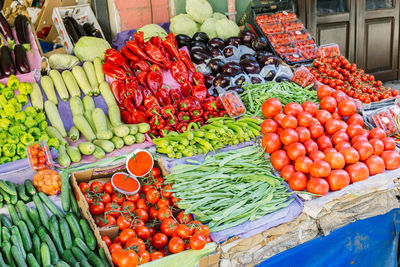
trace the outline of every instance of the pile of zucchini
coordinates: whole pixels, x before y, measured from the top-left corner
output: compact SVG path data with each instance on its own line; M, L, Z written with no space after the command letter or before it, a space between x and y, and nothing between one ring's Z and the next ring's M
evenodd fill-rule
M21 267L30 266L34 267L45 266L88 266L105 267L109 266L104 250L100 248L97 255L95 252L97 245L95 237L86 220L78 218L79 214L78 206L74 197L70 198L72 210L65 214L42 192L37 193L34 187L29 187L27 193L34 203L36 207L27 208L25 204L22 200L18 200L15 205L10 203L7 204L11 220L3 214L0 215L0 240L1 244L0 263L0 267L7 266L14 266ZM45 205L52 214L50 217L45 209Z
M1 208L6 204L13 204L13 205L17 204L17 202L27 203L31 201L31 197L30 196L36 193L36 189L33 185L31 180L27 180L22 184L16 184L10 181L6 181L0 180L0 208Z

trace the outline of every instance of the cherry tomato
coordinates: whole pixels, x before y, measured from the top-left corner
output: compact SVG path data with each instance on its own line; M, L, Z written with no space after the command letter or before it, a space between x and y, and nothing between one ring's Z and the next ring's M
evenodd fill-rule
M192 236L189 241L190 247L195 250L198 250L203 249L206 243L206 237L201 233L197 233Z
M112 197L112 202L116 202L117 204L122 205L125 200L125 195L118 192L117 192L113 194Z
M114 193L114 189L111 183L112 182L106 182L104 185L104 191L109 194L112 195Z
M172 254L178 253L184 250L185 250L185 244L183 240L181 238L177 237L172 237L168 244L168 249Z
M105 209L103 202L99 202L97 203L93 203L89 205L89 209L90 213L94 215L98 215L104 213L104 209Z
M151 235L149 228L145 226L140 226L135 228L135 231L138 237L144 240L147 240Z
M82 193L87 193L90 189L90 187L88 183L82 182L83 183L79 183L79 187Z
M178 236L184 239L189 239L192 234L193 234L193 230L189 227L186 225L182 224L177 227L176 232Z
M176 218L179 223L182 224L186 224L193 220L193 218L191 214L185 214L184 210L183 212L182 210L177 216Z
M156 233L152 238L152 244L156 249L160 249L166 246L168 242L168 236L163 233Z
M107 246L108 248L112 243L112 242L110 238L111 237L106 236L102 236L101 238Z
M96 181L92 183L91 186L91 191L98 193L104 192L103 191L103 184L101 182L97 181Z
M151 171L151 174L155 177L159 177L161 173L159 168L157 167L153 167Z
M160 194L158 190L154 189L151 189L147 191L146 195L146 199L149 203L153 205L156 204L160 197Z
M167 218L162 221L160 228L161 232L167 235L168 236L172 236L172 235L175 231L178 226L177 222L173 219L171 218Z

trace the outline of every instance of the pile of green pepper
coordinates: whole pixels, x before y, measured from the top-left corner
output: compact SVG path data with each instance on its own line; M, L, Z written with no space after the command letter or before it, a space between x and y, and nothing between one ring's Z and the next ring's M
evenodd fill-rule
M28 104L29 101L27 95L32 92L32 87L29 83L21 82L14 76L10 76L7 82L7 85L0 83L0 164L2 164L17 160L22 158L26 158L26 146L34 141L43 140L48 141L49 146L56 147L57 149L60 143L58 139L49 137L45 131L48 125L46 121L46 115L42 112L37 112L33 107L29 106L23 110L23 107ZM15 91L20 92L15 97Z
M173 131L161 138L153 139L153 143L157 146L157 152L165 154L170 158L175 158L188 157L199 154L204 154L224 147L227 145L235 145L241 142L249 141L257 136L261 135L260 129L261 119L255 118L242 118L238 120L232 119L228 117L221 117L217 118L212 118L208 120L208 124L199 128L197 124L193 122L188 125L188 130L180 134Z

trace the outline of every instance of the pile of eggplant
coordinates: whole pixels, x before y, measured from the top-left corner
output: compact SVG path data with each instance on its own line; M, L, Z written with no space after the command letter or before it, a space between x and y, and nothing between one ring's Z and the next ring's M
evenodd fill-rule
M202 32L195 33L192 38L186 35L181 34L176 36L177 42L179 47L188 47L192 61L197 65L197 69L205 74L206 85L211 95L217 95L216 87L221 87L227 90L232 90L241 93L245 90L244 84L247 82L252 84L275 80L286 80L287 78L278 79L276 76L279 66L282 61L276 56L272 54L265 37L257 36L251 31L241 31L238 37L230 37L225 41L219 38L209 39L206 33Z
M15 19L14 23L17 36L18 45L15 39L10 26L4 17L0 12L0 32L2 35L2 42L0 50L0 78L7 77L16 74L17 69L19 73L26 73L30 72L29 61L28 63L27 57L26 50L30 50L29 26L29 22L25 15L18 15ZM8 40L7 41L8 45L4 44L4 39ZM14 58L12 55L12 51L14 51Z
M80 25L73 17L69 16L66 17L62 19L66 30L73 44L77 43L81 37L86 36L90 36L100 38L102 38L101 32L97 29L94 27L93 23L85 23L84 25Z

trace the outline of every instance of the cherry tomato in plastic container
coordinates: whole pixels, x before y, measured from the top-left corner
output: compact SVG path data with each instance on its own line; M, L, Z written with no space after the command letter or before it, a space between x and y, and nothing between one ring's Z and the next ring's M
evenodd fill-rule
M283 56L288 63L293 63L307 60L299 53L293 53L291 54L287 54L283 55Z
M277 33L283 33L284 31L284 29L281 23L275 23L271 24L267 24L261 25L260 26L263 32L267 37L268 34Z
M312 46L313 48L315 47L315 43L313 39L305 39L307 40L303 40L294 42L296 47L301 50L304 47L308 47Z
M315 49L309 49L311 50L306 50L302 51L302 54L304 58L308 60L313 59L317 58L316 57L316 53Z
M46 169L52 169L53 167L53 161L46 141L44 140L40 140L42 141L37 141L30 144L26 147L26 151L29 161L31 169L35 171L38 171Z
M292 21L297 19L297 15L290 11L283 11L275 14L278 21L283 22Z
M285 33L274 33L276 34L272 34L268 35L268 40L269 40L271 44L275 45L276 44L283 44L290 43L291 41L291 37L290 39L289 34Z
M258 15L256 18L256 21L258 25L261 25L275 23L277 22L277 19L275 14L266 14L262 15Z
M240 116L246 112L246 109L238 94L234 91L229 91L225 92L220 92L219 95L226 110L228 114L231 118L236 118Z
M302 30L290 31L288 34L293 41L298 41L308 39L310 36L309 32L304 29L300 29Z
M290 21L282 22L282 24L286 31L294 31L304 29L304 27L303 23L299 20L292 20L294 21Z
M298 50L294 45L293 43L288 43L290 44L281 44L274 46L275 51L281 56L284 54L290 54L297 53L298 51Z

